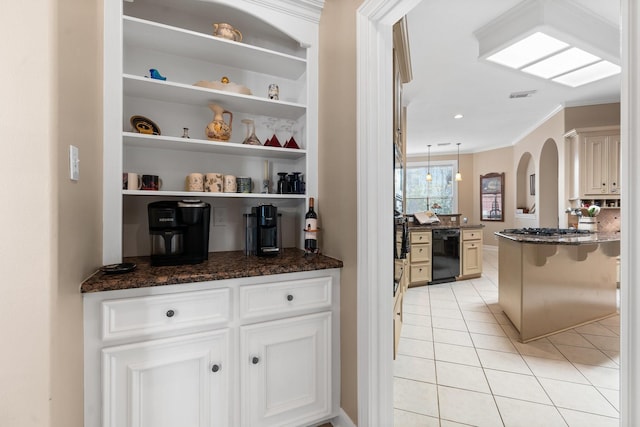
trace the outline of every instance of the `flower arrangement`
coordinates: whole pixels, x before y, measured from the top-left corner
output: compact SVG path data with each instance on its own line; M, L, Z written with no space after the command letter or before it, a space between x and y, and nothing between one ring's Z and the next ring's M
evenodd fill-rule
M577 216L596 217L600 212L601 207L594 205L584 207L572 209L568 207L564 212Z
M600 207L595 205L593 205L586 208L586 216L593 217L597 216L600 212Z

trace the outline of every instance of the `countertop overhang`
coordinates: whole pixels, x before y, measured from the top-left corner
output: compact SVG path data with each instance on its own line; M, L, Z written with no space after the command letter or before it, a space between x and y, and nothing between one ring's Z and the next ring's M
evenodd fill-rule
M433 229L475 229L484 228L485 226L481 224L458 224L454 225L450 224L418 224L414 222L410 222L408 225L409 229L428 229L426 230Z
M523 243L540 244L574 245L600 244L600 243L620 241L620 232L599 232L587 234L562 235L554 236L530 235L498 232L493 233L499 237Z
M259 276L338 268L343 268L343 261L319 254L306 256L304 251L296 248L286 248L281 255L273 257L246 256L243 251L209 252L209 259L199 264L171 266L150 266L150 257L126 257L123 262L136 264L136 269L130 272L121 274L106 274L99 270L81 284L81 292L86 293L190 283Z

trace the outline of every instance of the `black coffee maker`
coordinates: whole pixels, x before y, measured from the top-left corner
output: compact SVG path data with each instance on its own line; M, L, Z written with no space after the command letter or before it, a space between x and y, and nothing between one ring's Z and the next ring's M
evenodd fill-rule
M254 242L255 254L258 256L274 256L280 254L280 249L279 220L280 214L277 213L277 206L270 205L262 205L252 208L252 212L251 217L253 217L255 222L254 237Z
M180 201L162 201L150 203L148 209L149 230L151 241L151 266L196 264L208 259L209 232L210 220L210 205L194 198Z

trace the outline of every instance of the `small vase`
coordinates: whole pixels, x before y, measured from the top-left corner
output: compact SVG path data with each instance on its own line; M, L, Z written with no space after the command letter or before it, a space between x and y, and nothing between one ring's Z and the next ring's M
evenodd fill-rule
M232 113L220 106L215 104L210 104L209 107L214 113L214 119L206 126L205 133L209 140L223 141L227 141L231 138L232 126L232 121L233 117ZM224 113L228 115L228 122L225 122L223 117Z
M243 119L242 122L243 123L247 125L247 135L242 144L257 145L262 145L260 141L257 137L255 133L255 125L253 120L247 119Z
M582 216L579 219L578 225L578 229L581 230L586 230L592 232L597 232L597 224L596 217Z

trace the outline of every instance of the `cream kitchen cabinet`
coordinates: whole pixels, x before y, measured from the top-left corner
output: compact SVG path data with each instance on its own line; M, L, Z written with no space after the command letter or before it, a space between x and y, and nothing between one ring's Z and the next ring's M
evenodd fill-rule
M462 234L462 257L461 262L462 266L461 271L461 279L465 279L473 277L479 277L482 273L483 234L481 229L462 229L461 236Z
M133 2L113 1L105 5L104 118L104 195L103 264L119 263L123 257L148 254L146 234L138 230L145 227L146 204L159 198L202 198L224 211L223 217L240 218L253 206L264 202L279 205L279 212L296 219L305 215L308 197L317 194L318 28L322 5L282 0L258 3L248 0L183 1L174 5L156 0L137 0ZM253 178L252 193L234 193L186 192L185 177L194 172L207 173L211 172ZM205 128L214 116L208 104L217 104L233 114L231 139L227 142L211 141L205 137ZM276 134L282 145L293 135L301 149L244 145L245 129L241 122L246 119L254 120L257 134L262 142ZM160 191L123 190L121 175L125 172L159 175L162 180ZM229 229L222 238L210 239L210 251L242 250L240 221L229 220L223 223ZM306 194L275 194L277 172L302 172L306 183ZM251 94L193 86L198 81L220 81L223 77L251 89ZM156 123L160 135L135 134L128 120L135 115L144 116ZM244 36L241 42L214 37L212 23L231 22ZM267 174L271 182L270 194L263 194L264 161L269 161ZM267 97L269 84L278 84L280 91L279 100ZM291 245L302 247L302 233L292 228ZM148 78L151 69L157 69L167 80ZM184 128L188 128L189 138L182 138Z
M409 286L426 284L432 280L432 234L430 230L410 230L410 250L409 254L410 264Z
M332 420L339 415L340 389L339 358L339 270L332 269L277 275L91 293L84 293L85 399L85 427L147 427L182 426L205 427L230 426L305 426Z
M570 145L570 200L584 199L619 198L620 192L620 133L619 126L575 129L567 133L565 137Z

